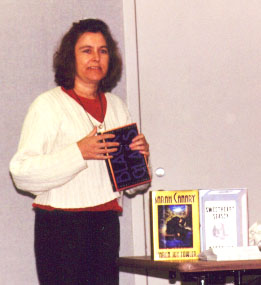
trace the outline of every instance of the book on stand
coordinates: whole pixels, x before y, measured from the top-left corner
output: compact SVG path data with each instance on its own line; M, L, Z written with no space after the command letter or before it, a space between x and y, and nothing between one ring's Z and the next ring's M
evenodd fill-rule
M198 259L198 255L200 251L199 217L199 201L198 190L187 190L167 191L159 190L150 192L151 220L152 260L181 260Z
M121 191L137 187L141 185L151 183L151 178L146 157L138 151L132 151L129 147L132 141L132 139L138 135L138 131L137 124L133 123L128 125L102 132L104 134L114 134L116 138L110 139L105 139L106 142L120 142L117 152L111 153L113 157L112 159L107 159L106 164L110 178L113 189L113 191Z
M216 249L210 248L206 250L205 250L199 254L199 259L209 261L209 260L220 261L242 260L254 260L261 259L261 253L258 247L259 246L239 246L241 247L237 247L217 248Z
M247 189L241 188L243 189L200 189L199 192L200 220L200 226L201 248L202 252L210 248L215 249L248 246L248 217L247 194Z

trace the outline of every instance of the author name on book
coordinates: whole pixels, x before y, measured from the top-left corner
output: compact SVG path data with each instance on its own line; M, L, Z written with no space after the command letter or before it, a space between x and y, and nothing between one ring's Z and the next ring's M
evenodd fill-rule
M175 203L176 204L193 203L195 202L196 195L194 194L189 194L185 195L183 194L179 194L179 192L175 192L171 195L159 195L155 197L155 204L171 204Z
M185 258L183 257L189 258L196 257L197 255L196 251L192 250L194 251L171 251L163 252L159 252L159 258Z

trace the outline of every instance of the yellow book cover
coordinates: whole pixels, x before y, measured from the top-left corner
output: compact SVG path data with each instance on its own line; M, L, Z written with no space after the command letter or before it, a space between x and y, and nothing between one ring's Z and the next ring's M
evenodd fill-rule
M198 190L179 190L167 191L159 190L150 192L151 218L152 251L152 258L155 260L181 260L198 259L198 255L200 252L200 235L199 212L199 194Z

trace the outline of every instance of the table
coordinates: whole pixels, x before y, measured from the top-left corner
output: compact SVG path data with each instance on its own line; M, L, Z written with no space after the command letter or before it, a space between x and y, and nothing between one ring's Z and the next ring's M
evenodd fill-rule
M227 261L203 261L199 260L179 261L156 261L152 260L150 256L136 256L131 257L119 257L118 264L121 271L126 271L131 268L136 274L135 270L143 269L147 271L152 270L169 272L169 279L176 279L176 272L180 273L181 277L186 279L189 276L195 280L198 284L202 285L211 284L213 276L219 276L221 279L227 276L232 275L234 278L234 284L239 285L243 284L242 281L242 275L244 274L248 275L249 274L261 275L261 260L249 260Z

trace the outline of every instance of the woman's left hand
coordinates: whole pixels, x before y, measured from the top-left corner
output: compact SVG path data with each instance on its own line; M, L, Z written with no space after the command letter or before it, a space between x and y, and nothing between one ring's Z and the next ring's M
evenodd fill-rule
M133 138L132 142L129 146L132 151L137 150L142 154L148 157L150 153L149 150L149 145L146 140L145 136L142 134L140 134Z

